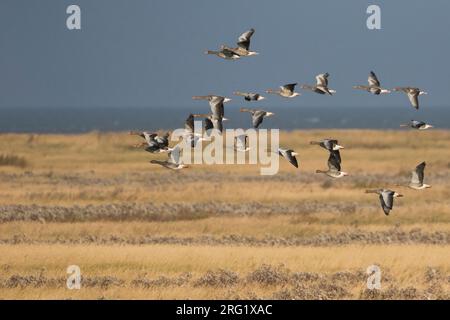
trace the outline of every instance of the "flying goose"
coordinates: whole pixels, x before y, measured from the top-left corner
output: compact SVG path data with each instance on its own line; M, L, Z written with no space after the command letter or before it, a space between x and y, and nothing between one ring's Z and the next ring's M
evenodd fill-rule
M208 100L211 110L212 114L214 118L222 120L224 116L224 103L231 101L231 99L225 97L213 95L208 95L206 96L193 96L192 99L197 100Z
M159 137L157 133L150 133L146 131L139 132L137 131L130 131L129 134L132 135L137 135L145 139L145 142L140 143L134 146L137 148L141 148L145 147L145 151L152 153L161 153L169 151L168 145L169 143L168 138L170 134L169 132Z
M341 159L340 155L339 150L335 151L331 151L329 154L328 163L328 168L330 168L326 171L320 170L316 170L316 173L322 173L330 177L335 178L340 178L348 175L348 173L341 171Z
M431 186L423 183L424 179L424 171L426 164L427 163L423 162L416 166L416 167L414 171L412 171L411 182L410 180L409 186L410 188L418 190L429 188L431 188Z
M281 86L280 85L280 89L274 90L275 89L270 89L266 90L266 93L273 94L277 94L283 97L290 98L292 98L300 95L300 93L294 92L295 86L298 84L296 83L290 83L292 84L288 84Z
M290 149L286 149L278 148L278 154L288 160L294 167L298 168L298 163L296 157L299 154Z
M338 140L334 139L324 139L320 141L311 141L310 144L313 145L319 145L323 148L329 151L336 151L340 149L343 149L344 147L338 144Z
M180 148L177 144L168 154L168 160L164 161L156 160L151 160L150 163L155 164L157 164L169 169L175 170L179 170L187 167L188 166L184 165L182 161L180 161Z
M339 163L341 163L341 159L339 150L344 148L344 147L338 144L338 140L334 139L324 139L320 141L311 141L310 144L313 145L318 145L330 152L335 151L334 155Z
M414 129L421 130L425 130L431 128L435 127L434 126L426 123L422 121L412 120L411 120L409 124L401 124L400 127L410 127Z
M251 38L255 31L252 27L251 29L245 32L239 36L236 48L230 48L225 46L225 48L239 55L240 56L250 56L257 55L258 53L254 51L250 51L250 42Z
M418 98L420 95L424 95L428 93L424 91L422 91L418 88L412 87L397 87L392 90L396 92L397 92L401 91L407 94L408 97L412 105L415 109L419 109L419 102Z
M222 45L219 51L211 50L209 50L205 51L205 54L210 54L215 55L226 60L235 60L240 59L241 56L237 53L232 50L232 49Z
M375 95L386 94L391 92L390 90L384 89L380 87L380 82L377 77L373 71L370 71L368 79L369 86L363 85L357 85L352 87L355 89L364 90L369 92Z
M275 114L273 112L269 112L262 110L254 109L250 109L242 108L241 107L240 112L247 112L251 113L252 117L252 125L256 130L263 121L264 117L274 116L273 115Z
M393 207L394 198L398 197L402 197L404 196L394 191L387 189L376 189L374 190L366 190L366 193L375 193L379 195L381 206L385 214L385 215L389 215L390 211L394 208Z
M266 98L257 93L251 93L236 91L237 92L233 92L233 94L239 96L243 96L246 101L259 101L264 99Z
M310 90L316 93L321 94L327 94L331 95L335 93L336 93L336 91L328 88L328 81L329 73L323 73L325 74L320 74L316 76L316 84L315 86L307 85L302 85L301 88L306 90Z

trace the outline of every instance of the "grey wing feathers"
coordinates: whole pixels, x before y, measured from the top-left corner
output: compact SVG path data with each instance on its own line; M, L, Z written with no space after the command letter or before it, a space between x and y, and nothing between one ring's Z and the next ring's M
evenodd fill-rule
M328 160L328 166L331 171L340 171L341 169L340 161L336 153L331 151Z
M371 71L368 78L368 82L370 86L380 87L380 83L377 77L373 71Z
M238 39L237 45L242 48L246 50L249 50L250 44L250 40L255 31L253 28L248 31L244 32Z
M298 84L296 83L290 83L292 84L287 84L282 86L281 88L283 89L291 92L294 91L295 87Z

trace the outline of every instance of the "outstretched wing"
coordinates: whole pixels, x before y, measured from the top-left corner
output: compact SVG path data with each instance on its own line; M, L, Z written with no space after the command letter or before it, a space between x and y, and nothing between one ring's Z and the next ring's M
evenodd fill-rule
M208 118L205 118L204 121L204 130L206 131L210 130L214 128L213 122Z
M408 97L413 107L416 107L414 108L419 109L419 103L418 98L419 92L415 91L410 91L408 92L407 93Z
M411 125L412 127L417 129L421 128L421 127L426 125L426 123L422 121L412 120L411 121Z
M385 214L388 215L390 211L393 207L393 200L394 192L392 191L382 191L380 194L380 199L381 205Z
M222 119L224 115L224 106L223 101L224 103L224 97L217 96L213 96L215 97L212 97L209 103L211 108L211 111L214 117L218 119Z
M174 164L180 164L180 153L181 151L179 146L177 144L169 153L169 157L168 161Z
M317 86L322 86L327 87L328 85L328 78L329 74L327 73L323 74L320 74L316 76L316 77Z
M266 112L261 110L258 110L252 114L252 123L254 128L258 128L259 126L263 121L263 119L266 114Z
M185 129L186 131L191 133L194 132L194 117L191 113L185 121Z
M251 38L255 31L253 28L248 31L244 32L238 39L237 45L242 48L248 51L250 46L250 42Z
M332 151L334 147L334 146L338 144L338 140L332 139L324 139L323 142L324 147L329 151Z
M371 71L368 78L368 82L370 86L380 87L380 83L377 77L373 71Z
M421 162L415 169L415 171L413 171L413 175L412 180L414 180L416 175L416 181L421 185L423 184L424 178L424 171L426 164L425 162Z
M336 152L330 152L330 154L328 160L328 167L330 171L339 171L341 170L341 166L339 158Z
M280 87L282 90L287 91L292 93L294 91L295 87L298 84L296 83L290 83L292 84L287 84Z

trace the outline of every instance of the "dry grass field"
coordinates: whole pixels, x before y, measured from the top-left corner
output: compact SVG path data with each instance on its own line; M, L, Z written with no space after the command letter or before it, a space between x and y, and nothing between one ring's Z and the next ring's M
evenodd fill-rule
M261 176L257 165L198 165L176 172L149 164L150 159L163 159L165 155L154 155L132 147L139 139L123 133L92 133L79 135L0 134L0 298L27 299L117 299L132 298L155 299L206 299L210 298L243 299L275 298L284 299L450 299L450 131L431 130L427 131L314 130L308 131L282 132L280 144L298 151L300 166L297 170L284 160L280 159L280 172L273 176ZM342 152L343 168L349 175L337 181L315 173L315 169L327 169L327 152L308 141L336 137L345 148ZM390 216L383 215L377 196L365 194L365 188L390 187L405 195L397 200ZM423 160L427 162L425 178L431 189L417 191L406 188L412 169ZM82 273L82 287L79 291L66 289L66 267L78 264ZM381 290L368 290L366 268L375 263L382 271Z

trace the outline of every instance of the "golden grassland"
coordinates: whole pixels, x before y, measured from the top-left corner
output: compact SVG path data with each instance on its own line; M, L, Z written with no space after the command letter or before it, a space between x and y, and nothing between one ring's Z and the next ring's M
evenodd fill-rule
M284 160L280 159L280 172L274 176L260 176L257 165L194 165L177 173L148 163L152 159L163 159L165 155L153 155L131 146L140 140L125 133L94 133L75 135L0 134L0 284L0 298L142 298L159 299L182 298L233 298L320 299L363 298L448 299L450 275L450 131L311 130L307 131L282 132L280 145L299 151L300 168L296 169ZM342 151L343 169L351 175L335 182L313 172L317 169L326 169L327 151L308 142L332 136L347 148ZM384 216L376 195L365 195L364 189L390 186L406 196L397 200L390 216ZM426 182L434 187L423 191L411 190L401 185L407 184L411 170L421 161L427 161ZM365 285L367 266L378 264L386 276L380 293L367 292ZM71 264L79 265L86 280L82 290L69 290L65 287L66 267Z

